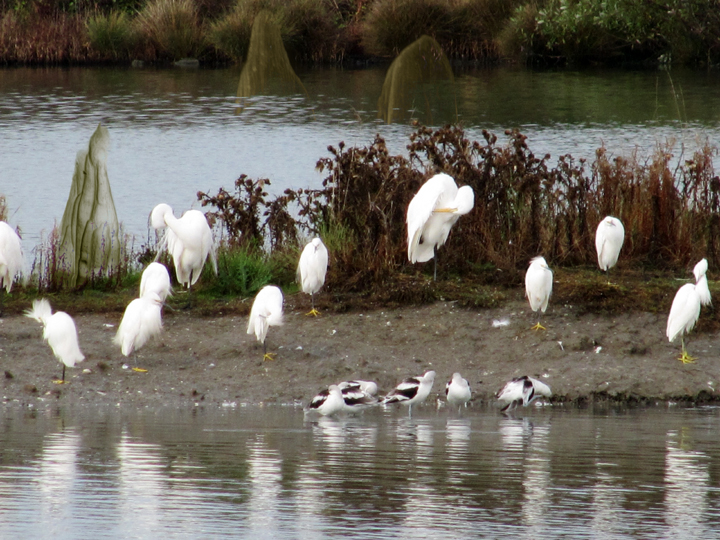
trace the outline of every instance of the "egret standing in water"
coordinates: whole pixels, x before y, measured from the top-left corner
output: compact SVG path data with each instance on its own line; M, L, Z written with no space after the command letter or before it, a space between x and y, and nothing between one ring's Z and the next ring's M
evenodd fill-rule
M151 213L150 221L153 228L158 229L167 228L164 241L159 253L165 248L169 251L172 257L178 281L182 285L187 285L189 291L199 278L207 258L210 257L214 272L217 274L217 262L211 229L204 214L197 210L187 210L180 219L176 218L171 207L163 203L156 206Z
M20 238L14 229L4 221L0 221L0 289L5 288L5 294L9 294L16 278L19 277L24 265L24 258ZM0 316L2 313L2 303L0 303Z
M135 351L142 347L153 337L160 334L162 330L162 316L161 312L163 303L159 295L154 292L146 292L144 296L135 299L127 306L113 341L117 346L121 347L121 351L124 356L128 357ZM135 366L133 371L144 372L148 370Z
M408 258L411 263L427 261L434 258L434 281L437 273L436 249L445 243L452 227L461 216L470 212L474 206L474 192L470 186L465 186L458 188L453 178L446 174L442 173L435 175L426 181L411 201L407 209Z
M320 238L314 238L311 242L306 245L300 257L297 272L297 278L301 285L302 291L311 295L312 309L307 315L317 316L320 313L315 309L314 302L314 294L320 290L324 283L328 265L328 250Z
M597 228L595 241L599 267L608 274L608 283L609 281L609 269L616 265L620 251L624 242L625 232L622 222L618 219L611 216L606 216L600 223Z
M247 334L255 334L258 341L263 344L264 360L272 360L275 353L267 353L266 335L270 326L280 326L283 322L283 296L281 291L277 286L268 285L259 291L255 298L251 311L247 330Z
M696 279L696 284L689 283L682 286L677 292L673 301L667 323L666 335L671 343L680 335L682 352L678 359L685 364L694 362L695 358L689 355L684 344L684 335L693 329L699 317L702 305L706 305L712 302L706 276L707 262L704 258L695 267L693 271Z
M526 294L533 312L538 312L538 322L532 329L536 330L545 329L540 323L540 317L546 310L552 290L553 278L553 274L542 255L532 259L525 276Z
M53 314L50 304L46 299L33 300L32 309L26 312L26 316L30 317L43 324L43 339L47 341L55 356L63 365L62 379L52 381L57 384L65 384L65 368L74 366L85 359L79 347L77 329L71 316L64 312L60 311Z

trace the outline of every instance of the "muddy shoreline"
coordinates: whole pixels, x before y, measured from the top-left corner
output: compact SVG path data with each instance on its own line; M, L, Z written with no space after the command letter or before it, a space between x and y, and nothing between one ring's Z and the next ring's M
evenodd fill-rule
M0 317L0 360L4 372L2 402L30 407L88 405L170 406L179 407L279 404L304 405L326 385L355 378L376 380L382 394L390 391L401 379L433 369L438 373L428 404L434 405L454 371L459 371L471 384L474 406L492 404L494 394L509 378L527 374L541 379L552 387L554 402L584 403L601 401L630 402L720 401L720 343L714 333L691 333L688 349L698 360L685 366L677 360L680 343L669 344L664 335L666 315L640 312L617 315L592 314L571 305L552 306L542 319L547 331L530 331L535 319L524 301L516 298L495 309L460 308L455 302L437 302L429 305L337 313L325 310L319 318L307 317L304 295L294 295L285 300L285 325L269 330L268 350L277 353L275 361L262 361L262 346L246 333L247 317L230 313L204 317L190 311L165 311L163 335L140 350L135 360L147 373L132 372L133 360L124 358L111 341L121 317L121 313L79 314L75 317L85 361L76 368L67 370L67 384L57 385L51 381L61 375L61 366L43 340L40 324L19 314ZM492 321L508 321L507 325L495 326Z

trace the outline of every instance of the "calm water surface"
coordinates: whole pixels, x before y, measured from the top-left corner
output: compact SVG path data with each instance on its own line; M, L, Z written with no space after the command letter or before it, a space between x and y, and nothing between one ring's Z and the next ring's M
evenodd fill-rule
M536 72L509 69L455 70L455 82L442 82L427 101L421 92L408 106L407 120L388 125L378 119L377 106L387 67L367 69L322 69L297 71L306 93L290 95L271 94L251 97L240 114L236 102L240 70L122 69L100 68L0 69L0 192L8 197L11 224L21 226L26 243L32 246L60 220L68 197L76 152L85 146L100 121L110 129L111 140L108 169L118 215L128 232L147 239L147 214L157 202L169 202L179 213L197 204L197 190L215 193L222 185L229 189L242 172L253 178L267 177L272 181L271 192L319 185L323 176L314 169L318 158L328 156L326 146L344 141L349 145L368 146L377 132L383 135L394 152L404 152L411 116L433 125L461 120L471 137L480 139L483 128L502 136L504 129L518 127L529 136L529 144L534 153L593 158L595 149L604 143L613 154L627 154L637 147L642 156L650 154L657 144L673 139L677 158L707 138L716 144L720 130L720 73L677 71L607 72Z
M589 411L549 406L508 417L487 409L468 409L462 416L446 411L421 410L411 419L398 410L372 411L358 418L305 420L301 410L281 407L189 411L165 410L156 411L90 410L34 412L6 407L1 413L0 538L110 539L127 538L553 538L717 538L720 522L720 408Z

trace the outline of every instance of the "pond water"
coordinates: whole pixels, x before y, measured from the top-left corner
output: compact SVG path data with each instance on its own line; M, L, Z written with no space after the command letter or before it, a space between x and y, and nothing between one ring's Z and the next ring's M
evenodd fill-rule
M108 539L129 538L220 538L287 539L310 538L713 538L720 526L720 409L711 407L580 410L555 406L519 411L514 418L484 407L457 412L417 409L411 419L398 409L369 411L362 417L307 421L299 409L281 406L260 408L134 411L120 409L40 411L8 407L0 411L3 458L0 467L0 538Z
M565 154L592 159L596 148L603 144L614 154L628 154L636 147L642 155L649 155L659 142L675 141L676 157L686 156L701 140L717 141L720 133L720 73L687 71L628 71L540 72L508 68L478 69L454 68L454 80L437 82L432 92L417 91L403 107L407 112L397 123L387 124L378 118L378 103L388 66L360 69L305 69L297 72L304 91L289 94L271 89L260 95L247 97L240 112L237 97L241 72L239 68L210 70L102 68L0 69L0 192L8 198L11 224L20 226L27 246L32 246L60 220L68 197L77 150L85 148L99 121L109 128L111 139L108 170L118 215L126 232L137 236L139 242L148 237L147 216L157 202L168 202L178 213L198 205L196 191L215 193L221 186L231 189L235 179L244 173L253 178L269 177L271 194L290 188L320 186L323 176L314 169L318 158L328 156L327 147L344 140L348 145L368 146L377 132L384 136L393 152L403 153L411 129L408 118L415 117L433 126L460 120L471 137L480 140L482 128L502 136L505 129L518 127L529 136L530 148L538 155L549 153L555 157Z

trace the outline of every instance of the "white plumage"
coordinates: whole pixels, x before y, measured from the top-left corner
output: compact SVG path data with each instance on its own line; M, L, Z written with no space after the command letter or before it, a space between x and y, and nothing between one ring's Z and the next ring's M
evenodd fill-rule
M545 312L547 308L552 289L553 281L553 274L543 257L539 256L532 259L525 276L526 294L533 312ZM535 328L542 328L538 318L538 322Z
M282 291L276 286L269 285L262 288L255 297L251 311L247 329L247 334L255 334L257 340L263 344L264 349L265 359L269 359L267 354L265 341L269 327L282 325L283 321L283 298Z
M539 380L526 376L521 376L513 379L505 385L501 391L497 393L497 399L504 404L501 411L511 410L518 406L521 402L523 406L527 406L539 397L551 398L552 394L549 386Z
M383 404L401 403L409 406L409 413L411 413L413 404L423 402L430 394L434 381L435 375L435 371L428 371L422 376L408 378L404 380L391 392L382 401Z
M30 317L43 324L43 339L47 341L57 359L63 363L63 370L62 381L64 383L65 367L74 367L76 363L83 361L85 357L80 350L77 330L74 322L70 315L61 311L53 314L50 304L46 299L34 300L32 308L26 312L26 316Z
M132 300L126 309L113 341L116 345L121 347L121 351L124 356L128 356L145 345L149 339L159 334L162 329L162 301L156 293L150 292L145 296Z
M682 351L679 360L685 363L694 363L694 358L687 353L684 343L684 335L690 332L694 327L700 315L702 305L707 305L711 303L711 298L706 275L708 264L706 259L702 259L694 266L693 273L696 280L696 284L688 283L679 288L672 303L666 329L666 335L671 343L679 336L681 337L681 347Z
M467 380L462 377L460 373L454 373L452 378L446 385L445 394L446 392L446 400L448 404L454 407L461 407L471 400L471 390Z
M328 250L320 238L314 238L311 242L306 245L301 254L297 270L297 278L303 292L311 295L312 307L310 314L317 315L314 304L314 294L319 291L324 284L328 265Z
M599 266L602 271L607 271L617 263L620 251L624 242L625 232L622 222L618 219L611 216L606 216L597 227L595 240Z
M712 303L711 294L709 290L706 273L708 269L708 261L704 258L696 264L693 270L696 282L696 291L698 294L702 305L709 305Z
M344 410L346 406L341 389L336 385L332 385L327 388L314 397L309 406L306 412L316 412L324 416L334 415Z
M199 278L206 260L210 257L215 273L217 273L217 265L216 256L211 229L204 214L197 210L187 210L179 220L174 216L172 208L163 203L156 206L151 213L151 224L153 228L158 229L167 228L163 247L166 247L172 256L178 281L182 285L190 286L195 284Z
M142 274L139 293L139 297L145 297L152 293L156 295L164 302L168 295L172 294L170 276L166 267L162 263L152 262L146 268Z
M471 211L474 206L474 192L470 186L465 186L458 188L453 178L446 174L441 173L435 175L425 182L409 204L406 217L408 238L408 258L411 263L427 261L434 257L435 249L444 245L452 227L459 217Z
M21 241L15 230L4 221L0 221L0 289L5 288L6 292L9 293L16 278L20 276L22 270L24 265L24 258L22 250Z

